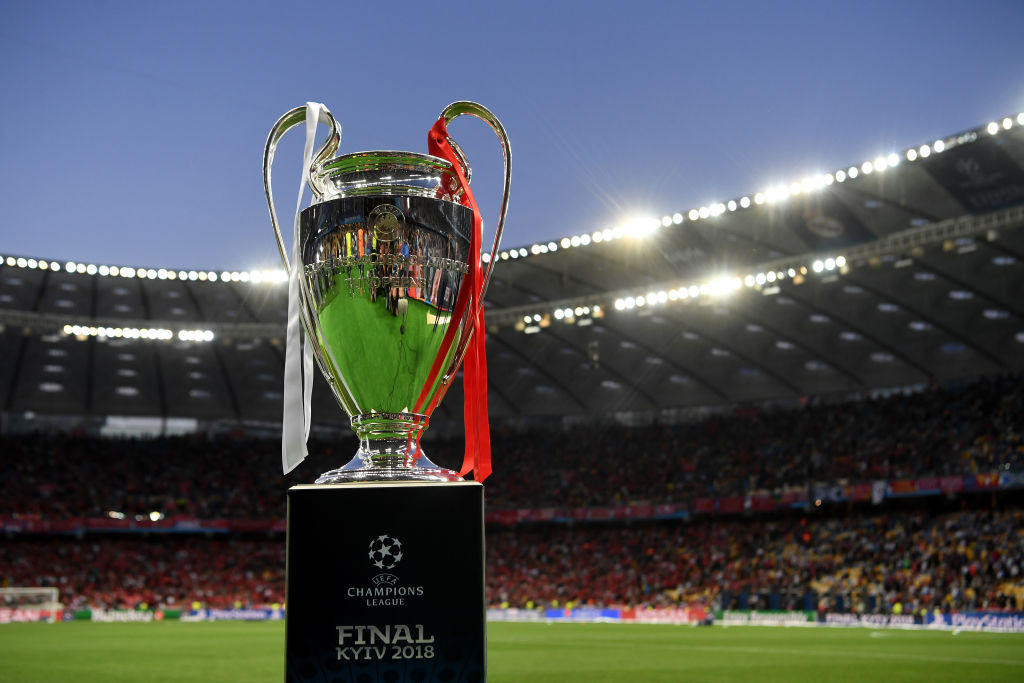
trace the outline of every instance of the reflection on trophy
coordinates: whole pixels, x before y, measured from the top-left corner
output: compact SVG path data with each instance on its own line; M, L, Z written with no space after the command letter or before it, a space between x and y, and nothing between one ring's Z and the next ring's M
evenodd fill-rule
M274 229L285 266L298 269L298 314L315 359L361 442L352 461L317 478L317 484L357 481L460 481L460 474L434 465L419 446L419 436L466 357L467 432L474 413L484 434L478 440L467 434L467 452L486 449L486 378L470 377L470 361L484 365L482 342L482 301L495 259L481 264L480 223L468 184L471 171L463 153L446 132L447 124L464 113L480 118L495 131L501 142L505 164L504 194L491 253L496 253L503 228L509 188L509 144L501 123L486 108L472 102L457 102L446 108L429 136L432 155L390 151L361 152L332 158L340 143L341 130L333 116L320 104L319 118L331 132L304 172L315 201L299 215L297 251L288 249L282 236L273 203L270 172L277 143L286 132L307 120L307 106L288 111L273 127L264 154L264 183ZM489 460L486 469L477 473L478 481L489 473Z

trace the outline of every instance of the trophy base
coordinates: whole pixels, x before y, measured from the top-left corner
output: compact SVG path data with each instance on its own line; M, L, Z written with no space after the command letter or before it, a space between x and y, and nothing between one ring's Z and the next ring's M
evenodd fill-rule
M480 483L377 482L331 486L299 485L288 490L285 637L286 683L348 682L353 683L479 683L487 680L486 664L484 490Z
M407 464L408 460L400 456L384 457L377 455L368 455L361 448L352 460L342 467L323 473L315 480L314 484L334 484L358 482L460 482L464 480L458 473L436 465L422 454L411 464Z

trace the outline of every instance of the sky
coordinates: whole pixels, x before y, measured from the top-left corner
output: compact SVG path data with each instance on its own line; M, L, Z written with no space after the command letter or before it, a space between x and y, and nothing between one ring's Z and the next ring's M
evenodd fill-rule
M262 187L261 158L268 131L282 113L309 100L326 103L343 127L341 153L380 149L426 152L426 132L448 102L466 99L482 102L502 120L512 144L512 188L503 246L522 246L617 225L634 216L671 214L876 157L1024 111L1024 3L1019 0L804 2L707 2L345 2L122 2L83 0L2 4L0 13L0 255L177 269L253 269L279 266ZM463 116L449 128L473 164L473 187L487 226L493 227L501 193L501 154L496 137L481 121ZM302 134L297 130L284 140L273 170L278 211L289 226L300 178Z

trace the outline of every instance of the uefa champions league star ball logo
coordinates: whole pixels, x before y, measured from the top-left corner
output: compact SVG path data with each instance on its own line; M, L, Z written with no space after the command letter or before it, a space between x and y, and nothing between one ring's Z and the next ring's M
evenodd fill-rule
M380 535L372 540L369 547L369 559L373 565L382 570L389 570L395 567L403 557L401 542L397 539L386 535Z

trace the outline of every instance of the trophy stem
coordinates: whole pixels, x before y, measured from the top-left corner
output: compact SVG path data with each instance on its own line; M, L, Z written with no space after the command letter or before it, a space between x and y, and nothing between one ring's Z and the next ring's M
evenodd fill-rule
M316 480L315 484L331 484L360 481L463 481L458 473L438 466L427 458L419 443L420 433L428 427L429 417L414 413L370 413L352 417L352 426L360 440L360 446L352 460L342 467L322 474Z

